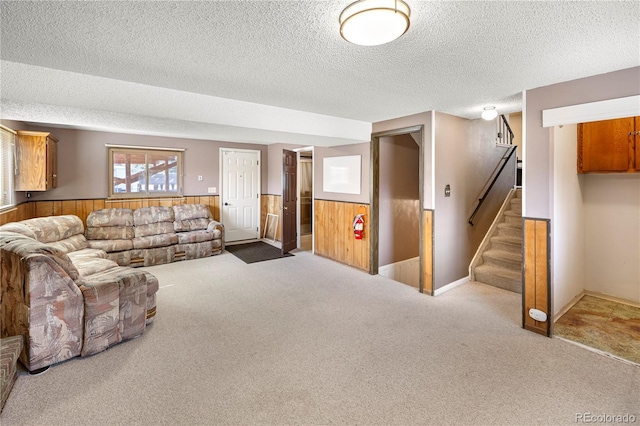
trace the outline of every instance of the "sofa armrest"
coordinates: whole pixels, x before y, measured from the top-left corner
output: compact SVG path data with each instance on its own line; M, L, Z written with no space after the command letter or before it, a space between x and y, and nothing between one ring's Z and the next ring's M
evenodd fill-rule
M27 343L20 358L22 362L30 371L63 361L80 354L83 335L82 318L84 314L83 298L79 288L59 264L46 254L33 254L23 257L13 252L2 250L2 263L5 268L2 275L2 292L1 327L4 333L26 335Z
M207 227L207 231L209 232L213 232L215 230L219 230L223 232L224 230L224 225L217 221L213 219L210 219L210 221Z

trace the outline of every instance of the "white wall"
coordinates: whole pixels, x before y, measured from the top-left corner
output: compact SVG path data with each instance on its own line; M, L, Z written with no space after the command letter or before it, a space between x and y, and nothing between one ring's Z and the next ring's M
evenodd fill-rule
M434 121L435 133L435 187L434 240L434 290L439 289L468 275L469 265L479 246L515 181L514 157L510 159L512 166L505 168L489 194L474 220L474 226L469 225L468 221L482 191L506 151L505 147L496 147L496 121L470 120L443 113L436 112ZM450 185L450 196L446 197L444 193L446 184Z
M556 314L574 298L583 292L585 288L585 216L583 204L583 182L584 175L577 175L577 125L556 126L551 136L553 171L552 217L551 224L551 241L552 245L551 274L553 298L552 313Z
M524 93L523 126L524 159L523 182L523 216L533 218L550 218L550 195L553 185L549 179L552 174L551 169L550 129L542 127L542 110L579 104L632 96L640 94L640 67L632 68L528 90Z
M585 176L584 184L585 220L585 286L587 290L640 303L640 174L593 174Z

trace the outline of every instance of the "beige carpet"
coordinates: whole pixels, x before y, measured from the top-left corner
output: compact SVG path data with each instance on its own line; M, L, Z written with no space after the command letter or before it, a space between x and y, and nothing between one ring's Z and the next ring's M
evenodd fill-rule
M35 377L20 375L0 417L0 424L58 425L247 424L482 424L575 424L577 414L640 415L640 369L585 350L561 340L542 337L520 329L520 295L478 283L468 283L433 299L408 286L367 274L302 251L297 256L249 265L229 254L148 268L160 279L157 319L143 336L88 358L77 358L52 367L46 374Z

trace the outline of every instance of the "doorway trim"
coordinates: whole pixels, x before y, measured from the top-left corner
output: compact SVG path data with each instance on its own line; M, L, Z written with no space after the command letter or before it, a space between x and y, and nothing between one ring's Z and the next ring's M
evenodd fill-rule
M301 178L300 167L301 152L311 152L312 174L312 179L315 178L315 154L313 146L308 146L306 147L293 149L294 152L297 152L298 172L297 180L298 192L300 191ZM301 229L300 224L301 218L300 211L300 197L298 197L297 213L297 244L299 249L301 245ZM312 246L311 253L314 254L315 252L315 244L314 221L314 216L312 213L311 218L311 226ZM316 191L312 190L312 197L311 202L313 207L315 203L315 192ZM314 186L315 188L315 181Z
M258 167L257 178L257 182L258 194L255 222L257 225L256 240L260 240L261 212L261 206L262 202L261 198L262 194L261 177L262 166L261 161L261 150L243 149L239 149L220 147L219 150L219 184L220 192L219 190L220 203L220 221L222 224L223 216L223 201L225 194L225 190L223 178L224 170L224 152L238 152L253 153L257 154ZM245 240L249 242L253 240Z
M382 132L372 133L371 137L370 152L370 237L371 244L370 253L370 266L369 273L373 275L378 274L379 264L379 220L380 150L380 138L385 137L396 136L408 134L417 134L419 153L419 202L420 210L419 233L419 291L424 294L424 225L422 220L424 209L424 125L416 125Z

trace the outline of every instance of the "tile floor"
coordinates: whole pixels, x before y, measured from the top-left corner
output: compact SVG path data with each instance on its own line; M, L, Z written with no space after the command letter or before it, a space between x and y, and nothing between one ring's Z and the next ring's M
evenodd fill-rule
M591 296L585 296L556 322L554 330L556 335L614 355L636 363L640 364L640 308Z

